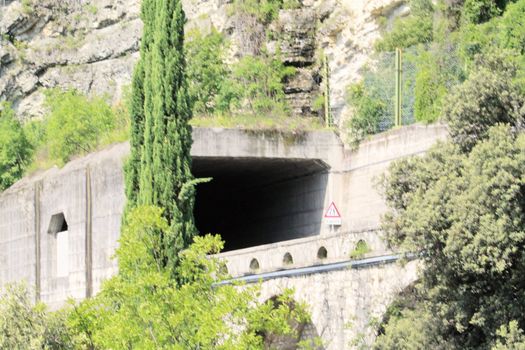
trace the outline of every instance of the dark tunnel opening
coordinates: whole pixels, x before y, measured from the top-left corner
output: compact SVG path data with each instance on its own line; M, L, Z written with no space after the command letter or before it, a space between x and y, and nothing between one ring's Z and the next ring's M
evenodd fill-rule
M328 175L328 166L320 160L261 158L220 158L194 157L193 162L193 173L196 178L213 177L211 182L198 185L194 212L197 228L201 234L212 233L219 233L225 241L225 250L232 250L315 235L320 232Z

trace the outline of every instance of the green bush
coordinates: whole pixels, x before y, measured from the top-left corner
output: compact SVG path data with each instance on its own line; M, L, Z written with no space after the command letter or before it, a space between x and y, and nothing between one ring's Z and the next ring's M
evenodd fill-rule
M67 310L55 312L50 312L43 303L34 304L29 292L25 285L21 284L15 285L6 285L0 294L0 349L16 349L25 350L42 349L71 350L76 348L71 343L66 325L65 325L68 314Z
M374 96L371 92L366 90L364 85L362 82L350 86L348 90L348 100L354 111L354 113L345 126L347 133L348 142L352 145L355 146L368 135L374 134L380 131L380 123L383 117L386 113L386 105L384 100Z
M415 83L415 92L414 115L416 121L433 122L437 120L440 114L442 101L444 96L447 92L446 87L441 83L436 75L435 66L429 65L428 66L422 67L417 71Z
M525 54L525 27L523 23L525 20L525 0L521 0L508 6L500 22L499 30L500 36L500 46L504 48L517 50L521 55Z
M478 70L470 75L466 81L457 87L449 97L443 112L444 116L450 127L450 134L455 143L459 145L463 150L468 151L478 142L486 137L487 130L492 126L499 123L507 123L511 125L523 127L525 118L525 98L519 85L513 82L518 68L512 60L508 60L509 52L499 52L489 56L479 56L477 60Z
M502 325L497 332L498 338L491 350L506 350L510 349L517 350L521 350L525 349L525 335L523 330L519 327L519 323L515 320L511 320L508 325Z
M285 2L290 3L290 4L286 6L294 6L293 0L289 0L285 1L281 0L235 0L232 5L232 13L244 13L255 16L259 22L266 25L270 23L277 18L279 10L283 8Z
M515 131L508 125L497 125L490 128L483 139L479 140L467 154L457 144L448 143L437 145L423 157L415 157L397 162L390 167L385 193L390 211L385 217L383 228L390 246L405 252L421 252L420 258L425 267L421 274L418 286L425 297L425 308L437 326L437 332L433 338L449 345L444 349L486 349L495 340L499 327L517 319L521 325L525 324L525 290L523 286L525 231L525 207L524 203L525 173L525 134Z
M72 156L87 153L93 150L100 145L103 139L108 137L115 128L115 118L112 110L104 98L100 97L89 98L73 90L68 91L54 90L48 90L46 93L46 104L50 112L46 119L46 142L49 148L49 152L51 157L62 163L69 161Z
M194 114L198 117L214 117L227 115L231 117L238 115L280 116L287 112L283 82L295 73L295 67L286 67L278 57L271 57L264 52L257 56L248 55L243 57L238 61L228 66L224 61L224 55L225 43L223 35L214 30L209 35L203 36L198 30L189 33L191 40L186 43L186 57L192 57L188 61L189 90Z
M384 34L382 39L376 42L375 47L377 51L392 51L398 48L406 48L418 44L431 42L433 38L433 6L431 0L410 0L411 14L405 18L399 18L395 20L392 29Z
M363 240L359 240L356 245L355 249L350 253L350 258L354 259L358 259L362 258L366 254L370 252L371 251L367 243Z
M464 72L455 48L444 45L436 45L426 50L419 51L416 60L416 69L414 93L414 119L419 122L424 122L428 123L436 121L441 117L443 105L451 87L460 83L464 78Z
M185 46L185 55L189 58L187 64L187 70L189 89L189 94L192 102L194 114L212 114L216 108L215 99L227 77L228 69L224 61L224 49L225 43L224 36L220 33L213 29L211 33L207 35L203 35L197 30L193 30L187 34L187 40Z
M495 17L501 14L508 1L506 0L501 0L497 1L491 0L465 0L462 12L462 20L467 23L471 23L478 24L486 22Z
M420 17L410 16L407 18L401 18L395 20L392 30L386 33L375 45L376 50L381 51L392 51L398 48L405 48L422 43L431 43L433 36L433 30L432 17Z
M180 253L180 263L176 270L183 282L179 284L170 277L170 271L162 266L163 255L160 248L162 238L169 229L168 222L163 218L161 208L148 206L134 208L128 215L117 251L119 274L106 281L100 293L93 298L84 301L70 314L69 323L74 339L81 341L80 348L111 349L211 349L222 350L266 349L275 347L264 340L284 336L297 339L302 326L310 321L305 304L293 301L292 291L286 290L274 301L261 302L257 299L259 289L256 285L243 288L228 284L217 286L217 282L228 278L224 262L215 256L224 246L219 236L195 237L193 245Z
M462 55L466 62L472 64L477 54L486 54L495 48L502 49L510 49L518 52L523 55L525 52L525 30L522 26L516 24L523 22L525 15L525 1L521 0L517 2L509 5L501 17L496 17L482 24L477 24L467 23L462 26L459 33L459 42Z
M25 134L20 122L16 119L13 111L8 104L1 104L0 109L0 191L6 189L23 176L25 169L31 161L32 153L32 147Z
M432 349L448 349L435 335L435 322L430 314L422 308L418 308L414 310L410 309L401 311L400 315L391 318L377 338L373 347L374 350L409 350Z
M217 108L223 112L234 111L240 111L254 114L277 115L285 113L287 109L287 105L284 96L283 81L288 77L294 74L295 70L293 67L287 67L283 65L282 61L277 58L272 58L265 55L261 56L249 56L244 57L238 62L231 67L231 74L225 82L221 89L216 101Z

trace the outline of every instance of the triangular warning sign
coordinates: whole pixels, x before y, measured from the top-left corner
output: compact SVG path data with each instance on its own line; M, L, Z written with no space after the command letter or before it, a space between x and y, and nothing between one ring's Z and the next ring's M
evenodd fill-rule
M325 218L341 218L341 216L334 202L333 203L332 201L324 215Z

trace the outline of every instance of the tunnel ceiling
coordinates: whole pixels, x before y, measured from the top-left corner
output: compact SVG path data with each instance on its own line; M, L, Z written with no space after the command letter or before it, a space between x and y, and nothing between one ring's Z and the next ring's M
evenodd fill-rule
M229 158L193 157L192 172L195 177L213 177L212 182L227 186L232 190L267 186L268 185L324 171L329 167L323 161L315 159L258 158Z

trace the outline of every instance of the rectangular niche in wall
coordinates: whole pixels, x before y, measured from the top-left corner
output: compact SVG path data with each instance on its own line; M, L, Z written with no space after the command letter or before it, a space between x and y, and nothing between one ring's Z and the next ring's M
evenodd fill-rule
M48 230L48 234L54 235L56 240L56 277L67 277L69 273L69 251L68 226L67 222L63 213L57 213L59 214L54 214L51 218Z

